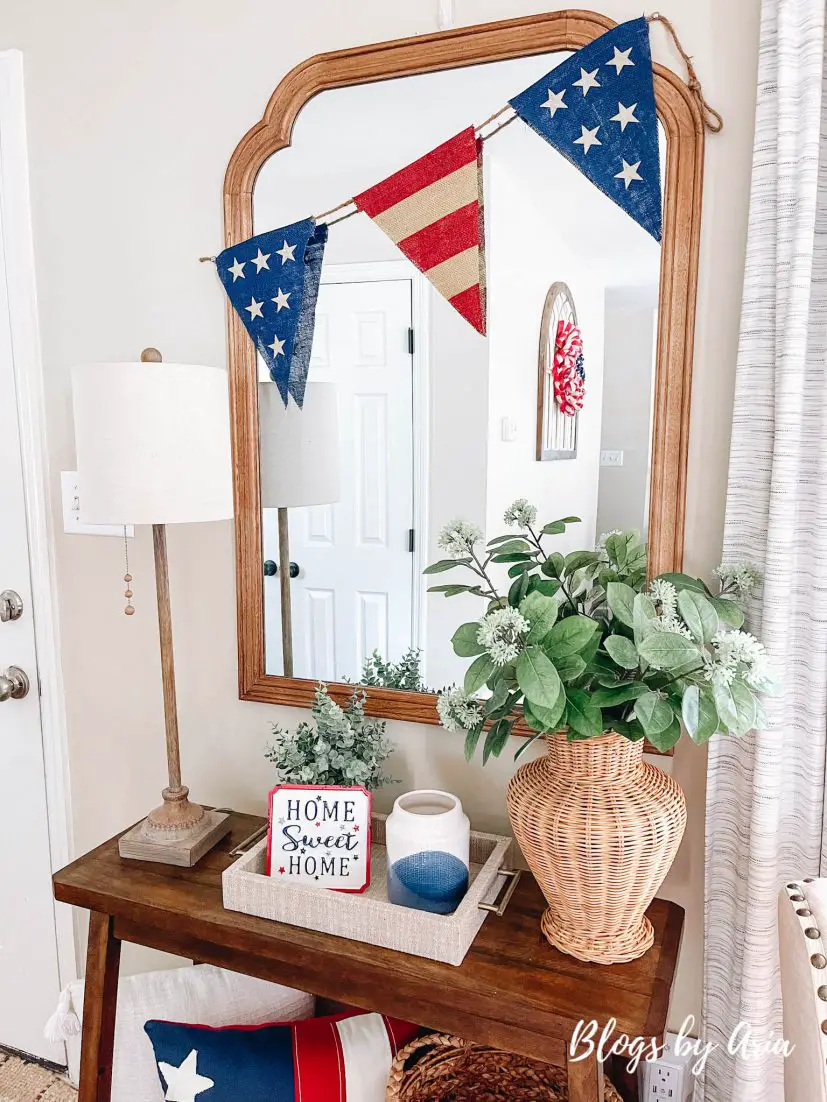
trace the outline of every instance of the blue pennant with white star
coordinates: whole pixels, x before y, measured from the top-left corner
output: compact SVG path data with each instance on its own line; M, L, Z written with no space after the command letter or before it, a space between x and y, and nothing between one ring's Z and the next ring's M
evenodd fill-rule
M579 50L529 88L510 100L510 105L527 124L550 143L659 242L662 234L661 193L658 135L648 23L643 17L619 25Z
M317 225L309 217L302 221L258 235L224 250L216 259L217 271L231 302L263 358L285 404L291 394L300 408L303 404L315 323L315 312L325 245L327 240L327 225Z

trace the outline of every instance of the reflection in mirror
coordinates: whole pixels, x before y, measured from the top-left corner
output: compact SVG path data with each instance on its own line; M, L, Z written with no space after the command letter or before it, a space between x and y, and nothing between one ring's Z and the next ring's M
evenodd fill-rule
M285 412L263 365L259 371L266 666L268 674L433 691L462 679L467 662L454 656L450 640L457 625L480 615L478 598L427 593L427 585L446 579L421 576L425 566L444 556L437 545L441 528L458 516L475 523L491 538L507 531L502 515L515 498L528 498L545 521L575 515L582 521L547 543L560 552L592 547L607 530L647 528L660 253L657 243L558 153L517 120L484 144L488 336L481 337L401 254L373 221L360 214L332 227L325 257L305 409ZM568 55L560 53L325 92L306 105L295 125L292 145L267 160L256 180L253 203L256 233L330 209L422 155L471 123L483 120ZM555 354L572 368L567 385L555 387Z

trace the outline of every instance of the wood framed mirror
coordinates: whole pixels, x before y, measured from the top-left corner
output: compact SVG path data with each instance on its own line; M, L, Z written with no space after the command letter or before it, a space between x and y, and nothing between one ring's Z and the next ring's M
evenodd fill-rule
M530 346L523 403L528 402L525 422L470 368L480 353L475 332L453 337L449 353L433 338L439 308L416 272L399 256L338 253L328 245L310 378L328 379L344 343L332 330L342 317L359 318L360 349L348 363L365 370L394 354L406 357L407 380L398 409L391 384L363 386L351 370L348 392L373 395L356 414L352 402L343 428L350 458L342 480L351 490L356 477L351 460L356 452L377 478L369 489L378 527L367 541L380 545L392 524L396 550L367 564L368 590L355 580L362 565L339 549L334 572L308 579L315 543L335 549L333 506L318 507L290 546L297 565L296 591L305 595L302 653L294 678L280 675L281 634L276 625L275 510L262 507L259 440L260 364L240 319L228 308L236 521L239 690L241 699L308 708L320 678L340 702L362 678L360 665L377 649L382 663L399 663L405 651L426 651L420 687L450 684L452 669L439 648L448 648L453 627L469 617L434 593L426 599L421 567L434 559L438 526L466 511L472 476L487 460L488 440L507 450L513 421L519 446L496 477L489 468L483 516L503 516L491 486L508 481L509 500L530 494L511 460L520 452L565 490L570 464L536 462L537 348L542 301L553 279L570 283L577 298L597 426L580 421L576 463L588 452L595 471L602 451L624 454L600 429L605 350L617 346L624 314L631 337L620 342L645 368L635 405L645 412L645 433L636 440L644 466L637 465L634 518L622 525L646 531L652 573L681 568L704 141L702 121L693 95L676 73L656 64L654 82L661 133L664 206L661 248L582 177L594 196L567 202L549 221L562 226L574 209L600 210L579 234L590 268L596 240L634 239L646 285L614 285L615 275L600 276L600 322L573 281L579 250L571 247L572 265L561 264L562 246L550 256L534 321L510 329ZM275 89L262 118L244 136L229 161L224 190L226 246L327 208L387 175L473 121L485 119L488 96L496 106L568 55L616 24L597 12L561 11L377 44L312 57L292 70ZM434 693L371 686L366 709L374 716L436 724ZM488 226L489 303L496 309L497 284L509 234ZM471 406L480 400L479 420L458 463L444 449L445 436L471 420ZM591 490L589 524L565 550L587 546L600 532L621 524L599 522L597 472ZM346 622L337 626L330 619L338 588L351 578ZM390 614L383 576L400 577L401 615ZM388 342L390 316L416 333L417 343ZM435 498L445 482L461 494L436 517ZM412 105L429 99L431 112L419 128ZM515 178L545 174L511 172L502 170L504 196ZM457 127L453 115L434 128L448 105L464 111ZM346 657L336 652L337 630L354 652ZM524 250L531 248L532 224L523 216ZM529 135L533 157L546 153L545 143ZM395 421L377 417L379 408L394 410ZM364 502L335 506L367 513ZM619 220L606 229L602 207ZM365 148L354 149L356 129L364 136ZM321 148L326 162L310 170ZM581 176L549 147L548 154ZM486 182L486 220L492 199ZM430 98L420 93L433 80Z

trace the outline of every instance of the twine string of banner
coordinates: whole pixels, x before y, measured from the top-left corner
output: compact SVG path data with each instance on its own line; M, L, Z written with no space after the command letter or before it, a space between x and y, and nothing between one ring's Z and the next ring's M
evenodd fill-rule
M474 130L477 138L484 142L493 136L518 117L513 108L509 104L494 113ZM484 133L486 128L498 120L502 120L488 134Z
M720 132L724 125L722 115L710 105L703 95L702 87L694 66L692 58L683 47L673 24L669 18L656 11L646 17L648 23L658 22L662 23L672 39L686 67L688 76L687 83L699 106L704 124L713 133Z
M324 223L330 226L347 219L359 213L359 209L355 205L355 201L351 198L331 209L313 217L313 221L317 224ZM337 217L330 217L337 214L342 211L346 211ZM347 209L353 207L352 211Z

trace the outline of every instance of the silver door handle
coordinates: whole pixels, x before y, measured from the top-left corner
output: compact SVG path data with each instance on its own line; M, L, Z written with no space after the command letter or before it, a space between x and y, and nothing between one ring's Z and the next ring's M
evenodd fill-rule
M22 616L24 606L21 598L14 590L6 590L0 593L0 622L5 622L17 620Z
M15 666L10 666L4 674L0 674L0 703L9 699L22 699L28 694L30 687L29 678L23 670Z

